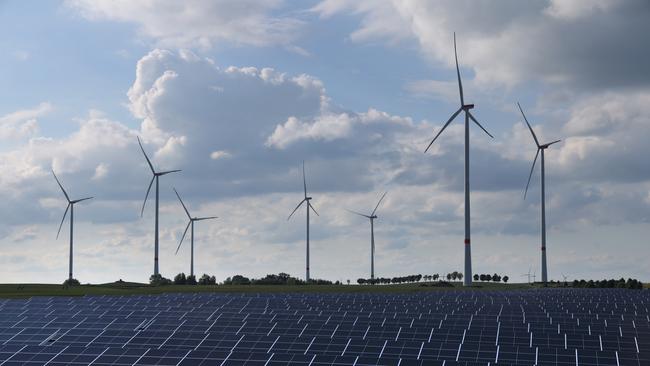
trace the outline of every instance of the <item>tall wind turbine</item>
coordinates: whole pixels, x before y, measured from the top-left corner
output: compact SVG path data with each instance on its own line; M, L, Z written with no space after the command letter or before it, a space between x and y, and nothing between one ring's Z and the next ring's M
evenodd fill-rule
M536 161L541 151L541 229L541 261L542 265L541 269L542 273L542 281L546 286L547 282L547 269L546 246L546 226L545 203L545 158L544 151L550 146L561 141L562 140L556 140L552 142L540 145L538 140L519 103L517 104L528 127L533 137L537 147L537 151L533 162L524 194L524 199L525 199L533 173Z
M303 160L303 176L304 194L304 198L296 207L289 216L287 220L289 220L302 204L306 202L306 277L306 282L309 282L310 278L310 267L309 242L309 238L310 208L318 217L319 215L313 207L310 202L312 197L307 196L307 189L305 173L305 165Z
M465 183L464 187L465 195L465 240L464 238L465 250L464 281L464 286L470 286L472 282L471 247L470 222L470 194L469 171L469 150L470 146L469 133L469 123L470 119L484 131L488 136L493 137L477 120L469 111L474 108L474 104L465 104L461 79L459 69L456 48L456 38L454 32L454 49L460 99L460 108L455 112L451 116L441 129L431 141L425 150L425 154L435 141L440 135L455 118L459 114L464 110L465 118L465 142L464 146L465 162L464 167Z
M215 216L213 217L192 217L187 209L178 193L174 187L174 192L175 192L187 215L189 219L188 225L187 225L182 237L176 250L176 255L179 250L185 236L191 225L191 259L190 272L190 276L194 276L194 222L197 221L209 220L219 218Z
M377 209L384 198L388 192L385 192L381 197L377 204L375 208L370 215L366 215L361 213L350 210L347 211L367 218L370 220L371 234L371 279L374 279L374 255L375 251L374 232L374 220L378 218L375 214Z
M58 239L62 226L69 208L70 212L70 235L69 242L70 240L69 255L69 275L68 279L71 280L73 279L73 235L74 213L74 204L87 200L94 198L92 197L88 197L76 200L71 200L53 170L52 172L54 177L62 191L68 203L58 230L56 238Z
M154 179L156 184L155 195L156 196L155 203L155 228L154 251L154 275L159 275L159 263L158 259L159 255L159 177L171 173L175 172L179 172L182 170L175 170L156 172L150 160L144 150L139 137L137 139L140 147L145 158L151 170L153 176L148 187L143 204L141 211L141 216L143 216L144 209L146 204L149 192L154 181Z

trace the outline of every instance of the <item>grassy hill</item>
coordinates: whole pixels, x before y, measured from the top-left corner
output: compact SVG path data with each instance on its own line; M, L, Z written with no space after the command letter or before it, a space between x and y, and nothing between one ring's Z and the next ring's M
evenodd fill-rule
M461 282L452 283L452 287L439 287L431 285L433 283L424 283L389 285L291 285L217 285L211 286L185 285L151 286L146 284L129 282L116 282L112 283L93 285L84 285L69 287L57 284L0 284L0 298L22 298L36 296L68 296L156 294L171 292L215 292L220 293L243 292L316 292L365 293L399 293L429 291L466 290L517 290L535 288L531 284L478 283L470 288L463 287Z

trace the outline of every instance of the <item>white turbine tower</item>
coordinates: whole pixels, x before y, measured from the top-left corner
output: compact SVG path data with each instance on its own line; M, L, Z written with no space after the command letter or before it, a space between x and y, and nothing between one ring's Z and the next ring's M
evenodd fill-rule
M62 226L67 214L69 208L70 212L70 230L69 239L70 243L69 248L69 275L68 279L71 280L73 279L73 235L74 213L74 204L87 200L94 198L92 197L88 197L76 200L71 200L53 170L52 172L68 203L58 230L56 238L58 239Z
M425 150L425 154L435 141L440 135L454 119L457 115L464 111L465 117L464 151L465 157L464 171L465 179L464 191L465 201L464 209L465 213L465 237L464 241L465 251L464 277L464 286L470 286L472 282L471 247L470 212L470 207L469 154L470 143L469 134L469 123L470 119L484 131L488 136L493 137L477 120L469 111L474 108L474 104L465 104L461 79L459 69L456 48L456 38L454 32L454 49L460 99L460 107L457 111L453 113L449 119L431 141Z
M187 215L189 219L188 225L187 225L182 237L176 250L176 254L177 254L182 244L184 238L191 225L191 255L190 272L190 276L194 276L194 222L197 221L209 220L219 218L215 216L213 217L192 217L187 209L178 193L174 187L174 192L175 192Z
M377 204L375 208L370 215L366 215L361 213L350 210L347 210L354 214L368 218L370 220L371 234L371 247L370 245L371 253L371 279L374 279L374 256L375 252L374 229L374 220L378 218L375 214L380 204L386 195L387 193L386 191L381 197Z
M533 137L537 147L537 151L533 162L524 194L524 199L526 198L527 192L534 169L536 161L541 152L541 229L541 263L542 281L546 286L547 282L547 269L546 246L546 225L545 202L545 158L544 151L550 146L561 141L562 140L556 140L552 142L540 145L538 140L519 103L517 104L528 127Z
M147 190L141 211L141 216L143 216L144 210L149 193L152 185L155 179L156 184L155 197L155 227L154 250L154 275L159 275L159 260L158 262L159 254L159 177L171 173L175 172L179 172L182 170L174 170L168 171L156 172L150 160L144 150L139 137L138 138L138 143L147 162L150 168L153 175Z
M310 278L310 249L309 245L310 213L310 209L314 211L317 216L319 215L313 207L309 201L313 198L307 196L307 190L305 172L305 165L303 160L303 178L304 194L304 198L296 207L287 218L288 221L302 204L306 202L306 274L305 278L307 283L309 282Z

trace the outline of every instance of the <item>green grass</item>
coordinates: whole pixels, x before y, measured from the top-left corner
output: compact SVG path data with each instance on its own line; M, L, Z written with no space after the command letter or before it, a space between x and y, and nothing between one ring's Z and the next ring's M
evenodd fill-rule
M241 293L239 292L256 293L291 292L354 293L405 293L429 291L469 290L517 290L534 288L527 284L479 283L469 288L463 287L461 282L453 283L453 287L444 287L424 286L423 283L390 285L365 285L361 286L355 285L228 285L206 286L177 285L163 286L153 286L137 283L122 282L94 285L85 285L70 287L54 284L0 284L0 298L23 298L35 296L72 296L95 295L124 295L192 292Z

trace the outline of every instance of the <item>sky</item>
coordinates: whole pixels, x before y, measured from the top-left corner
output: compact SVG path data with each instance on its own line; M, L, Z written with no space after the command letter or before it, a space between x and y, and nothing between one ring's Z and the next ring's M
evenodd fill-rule
M345 281L370 276L370 224L345 209L370 213L383 193L388 192L377 212L375 270L378 277L463 271L463 129L461 117L449 126L425 155L425 147L459 105L452 43L455 31L466 102L477 105L472 112L494 138L471 125L472 259L474 273L499 273L521 283L529 270L540 278L540 166L536 165L526 199L523 194L537 147L515 104L519 102L541 141L563 140L546 151L547 248L549 279L630 277L650 281L648 238L650 234L650 45L650 5L646 0L444 1L389 0L237 1L140 1L78 0L31 2L0 0L0 221L0 282L61 282L68 277L68 219L55 239L67 203L52 174L53 169L72 198L96 197L75 206L74 277L87 284L122 280L146 282L153 271L154 201L150 198L141 217L142 204L151 175L137 142L139 136L156 169L183 169L160 179L160 272L167 277L189 272L190 250L188 239L174 254L188 221L172 189L176 188L193 216L219 216L195 225L195 272L215 275L219 281L236 274L257 277L280 272L305 277L305 218L302 209L288 221L287 217L302 198L302 160L305 164L309 194L320 216L311 215L311 277Z

